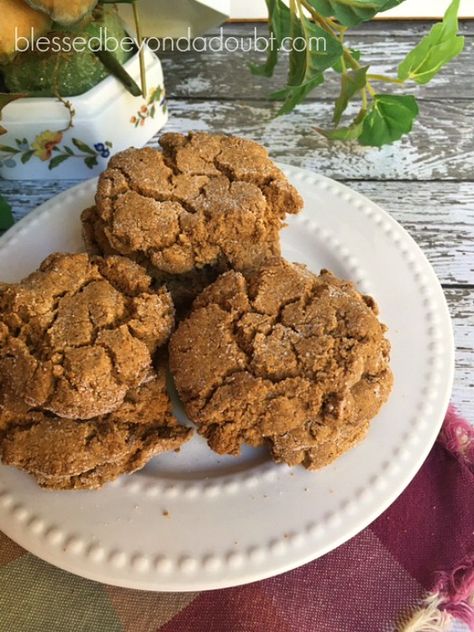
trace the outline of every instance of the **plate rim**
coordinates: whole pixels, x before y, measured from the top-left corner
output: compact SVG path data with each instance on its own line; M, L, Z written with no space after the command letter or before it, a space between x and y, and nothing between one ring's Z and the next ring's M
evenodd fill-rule
M440 300L439 311L443 321L443 326L449 325L449 347L444 354L448 356L447 373L444 377L442 400L443 404L439 412L439 421L430 425L429 438L417 449L417 458L411 458L403 474L397 478L397 483L389 494L385 493L371 512L362 512L357 519L352 521L352 528L346 530L342 536L319 548L315 544L312 554L293 556L293 560L279 565L277 570L273 564L266 572L261 570L243 572L241 577L228 580L224 579L218 580L210 578L212 584L198 581L193 585L177 586L175 581L168 585L162 576L155 574L155 580L146 581L144 577L131 574L129 579L117 580L107 574L108 568L95 564L90 572L78 572L74 570L74 558L63 555L60 565L57 561L57 557L43 545L40 553L34 552L37 557L56 566L79 576L99 582L133 589L157 591L180 592L214 590L241 585L269 578L296 568L322 556L349 540L365 528L386 510L404 491L421 467L432 448L443 422L445 412L448 407L454 379L454 368L455 348L452 323L445 295L441 285L432 266L421 249L405 228L400 224L385 210L365 196L346 185L327 177L299 167L279 164L286 174L304 179L316 186L317 182L324 183L325 188L338 190L338 194L349 196L348 202L352 199L358 200L383 216L384 221L401 233L424 264L424 271L429 277L430 284L435 284ZM0 238L0 250L11 241L19 237L25 228L38 221L50 206L60 203L76 192L95 185L97 177L81 182L50 198L24 217ZM28 551L32 552L31 538L26 531L15 529L8 524L5 529L4 505L0 488L0 527L5 534ZM6 510L9 514L12 506L6 506Z

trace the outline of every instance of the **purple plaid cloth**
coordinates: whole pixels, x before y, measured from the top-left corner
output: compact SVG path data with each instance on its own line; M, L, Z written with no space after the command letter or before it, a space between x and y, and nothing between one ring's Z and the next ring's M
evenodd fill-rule
M160 632L271 632L380 632L404 628L421 600L429 593L438 595L439 609L460 618L474 630L474 602L468 603L474 592L474 430L450 409L438 440L416 477L394 504L371 525L351 540L325 556L296 570L268 580L236 588L202 593L166 625L159 628Z
M454 619L464 622L464 629L474 630L474 429L451 409L438 440L424 464L410 485L385 513L353 539L321 558L300 568L271 579L236 588L198 593L155 593L130 590L99 584L59 570L37 559L0 534L0 632L65 632L217 632L436 632L451 629Z

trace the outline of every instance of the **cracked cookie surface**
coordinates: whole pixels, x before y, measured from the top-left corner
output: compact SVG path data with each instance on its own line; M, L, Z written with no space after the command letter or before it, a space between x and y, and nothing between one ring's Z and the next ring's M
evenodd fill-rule
M44 261L38 270L19 283L0 285L0 404L14 412L21 412L33 408L63 417L86 419L109 413L121 404L129 390L140 386L149 376L152 366L152 356L158 347L166 343L174 325L174 309L171 297L165 289L153 290L151 277L137 264L125 258L115 256L105 259L84 254L53 254Z
M130 473L141 468L154 456L165 451L177 450L191 437L192 430L178 424L171 412L170 401L166 389L165 370L162 364L144 385L129 391L121 405L113 413L85 421L59 418L51 414L31 410L16 414L0 407L0 453L3 463L23 469L32 475L42 487L57 489L97 488L124 473Z
M389 396L393 378L389 366L390 343L384 336L386 329L378 320L376 303L369 297L360 295L350 282L340 280L325 270L318 277L304 267L278 259L245 276L235 271L225 273L198 296L187 319L181 322L170 341L170 365L177 388L189 416L212 449L221 454L238 454L242 444L259 445L268 443L274 460L313 469L324 466L363 438L372 419Z
M251 141L235 137L197 133L186 135L167 133L160 138L161 152L151 148L130 149L115 155L99 180L95 207L86 210L83 215L84 237L89 249L101 253L117 253L131 257L151 269L158 279L168 282L173 278L173 297L180 301L180 280L185 292L194 296L221 272L229 268L240 270L251 269L280 253L279 233L287 214L297 213L302 207L302 198L271 160L263 147Z

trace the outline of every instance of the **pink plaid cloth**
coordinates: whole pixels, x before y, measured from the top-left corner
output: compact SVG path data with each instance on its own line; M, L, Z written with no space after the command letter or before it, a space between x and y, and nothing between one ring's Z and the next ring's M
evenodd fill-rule
M268 580L236 588L201 593L197 598L166 625L159 628L160 632L296 632L380 632L403 628L422 598L430 593L439 595L439 609L458 617L474 630L474 604L470 599L474 591L474 429L458 417L451 407L437 442L414 480L392 506L371 525L351 540L325 556L298 569ZM438 629L426 627L423 631Z
M357 536L331 553L298 569L271 579L236 588L198 593L157 593L136 591L98 584L56 569L32 556L0 534L0 632L236 632L432 632L451 629L455 618L474 630L474 429L450 409L438 440L418 474L402 495L383 515Z

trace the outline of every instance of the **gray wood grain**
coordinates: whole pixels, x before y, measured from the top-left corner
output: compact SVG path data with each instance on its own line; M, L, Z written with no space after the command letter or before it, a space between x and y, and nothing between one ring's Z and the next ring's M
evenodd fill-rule
M375 182L367 181L349 183L354 189L367 196L392 214L394 218L402 224L419 244L432 264L441 282L445 285L474 284L474 183L435 182L423 183ZM12 204L16 218L20 219L35 207L55 194L72 186L77 181L0 181L0 191ZM286 162L291 162L291 157L285 158Z
M455 376L452 399L459 411L464 417L474 423L474 401L473 397L474 385L474 288L449 288L445 290L448 303L453 320L454 333L456 346L456 361Z
M350 33L354 33L360 35L370 35L378 33L384 33L392 37L405 37L410 38L415 42L428 31L435 22L434 20L416 19L405 20L393 19L376 19L370 22L364 22L357 26L350 29ZM248 32L249 27L256 26L264 31L267 27L264 19L259 21L229 21L222 26L226 34L238 34L242 32ZM466 20L459 21L459 30L463 35L474 34L474 20ZM209 34L215 34L219 32L219 27L209 30Z
M428 180L439 179L472 180L474 172L474 101L425 101L421 103L421 114L411 133L395 144L380 148L362 147L355 143L331 142L315 131L313 127L329 127L331 123L333 104L325 101L309 103L299 106L291 115L275 118L277 106L271 103L248 101L186 100L170 101L171 118L167 129L179 131L197 130L222 131L251 138L270 148L272 156L278 160L315 170L339 180Z
M433 266L443 285L474 284L474 184L469 182L422 182L418 183L406 182L381 182L362 181L349 183L351 187L370 198L387 211L404 226L422 249Z
M254 33L260 38L265 38L268 32L263 24L258 26L248 24L245 28L225 30L224 44L233 47L236 37L240 47L236 52L219 51L195 52L184 53L164 51L159 54L165 73L168 93L173 98L179 97L214 98L225 99L267 99L269 94L285 85L288 68L288 54L283 53L272 80L253 76L248 69L249 62L262 63L266 54L255 50ZM412 82L400 87L375 82L375 88L382 92L413 94L426 98L474 98L474 82L468 65L474 40L474 35L466 35L465 52L450 63L427 86L419 86ZM417 36L397 36L387 29L368 33L355 32L347 38L348 44L361 52L361 63L370 65L369 72L396 77L398 64L414 46ZM325 84L309 95L308 100L318 100L322 98L335 98L340 92L340 78L334 71L327 71ZM215 49L220 40L207 41ZM256 44L261 49L266 45L263 39ZM209 35L208 40L218 35Z

